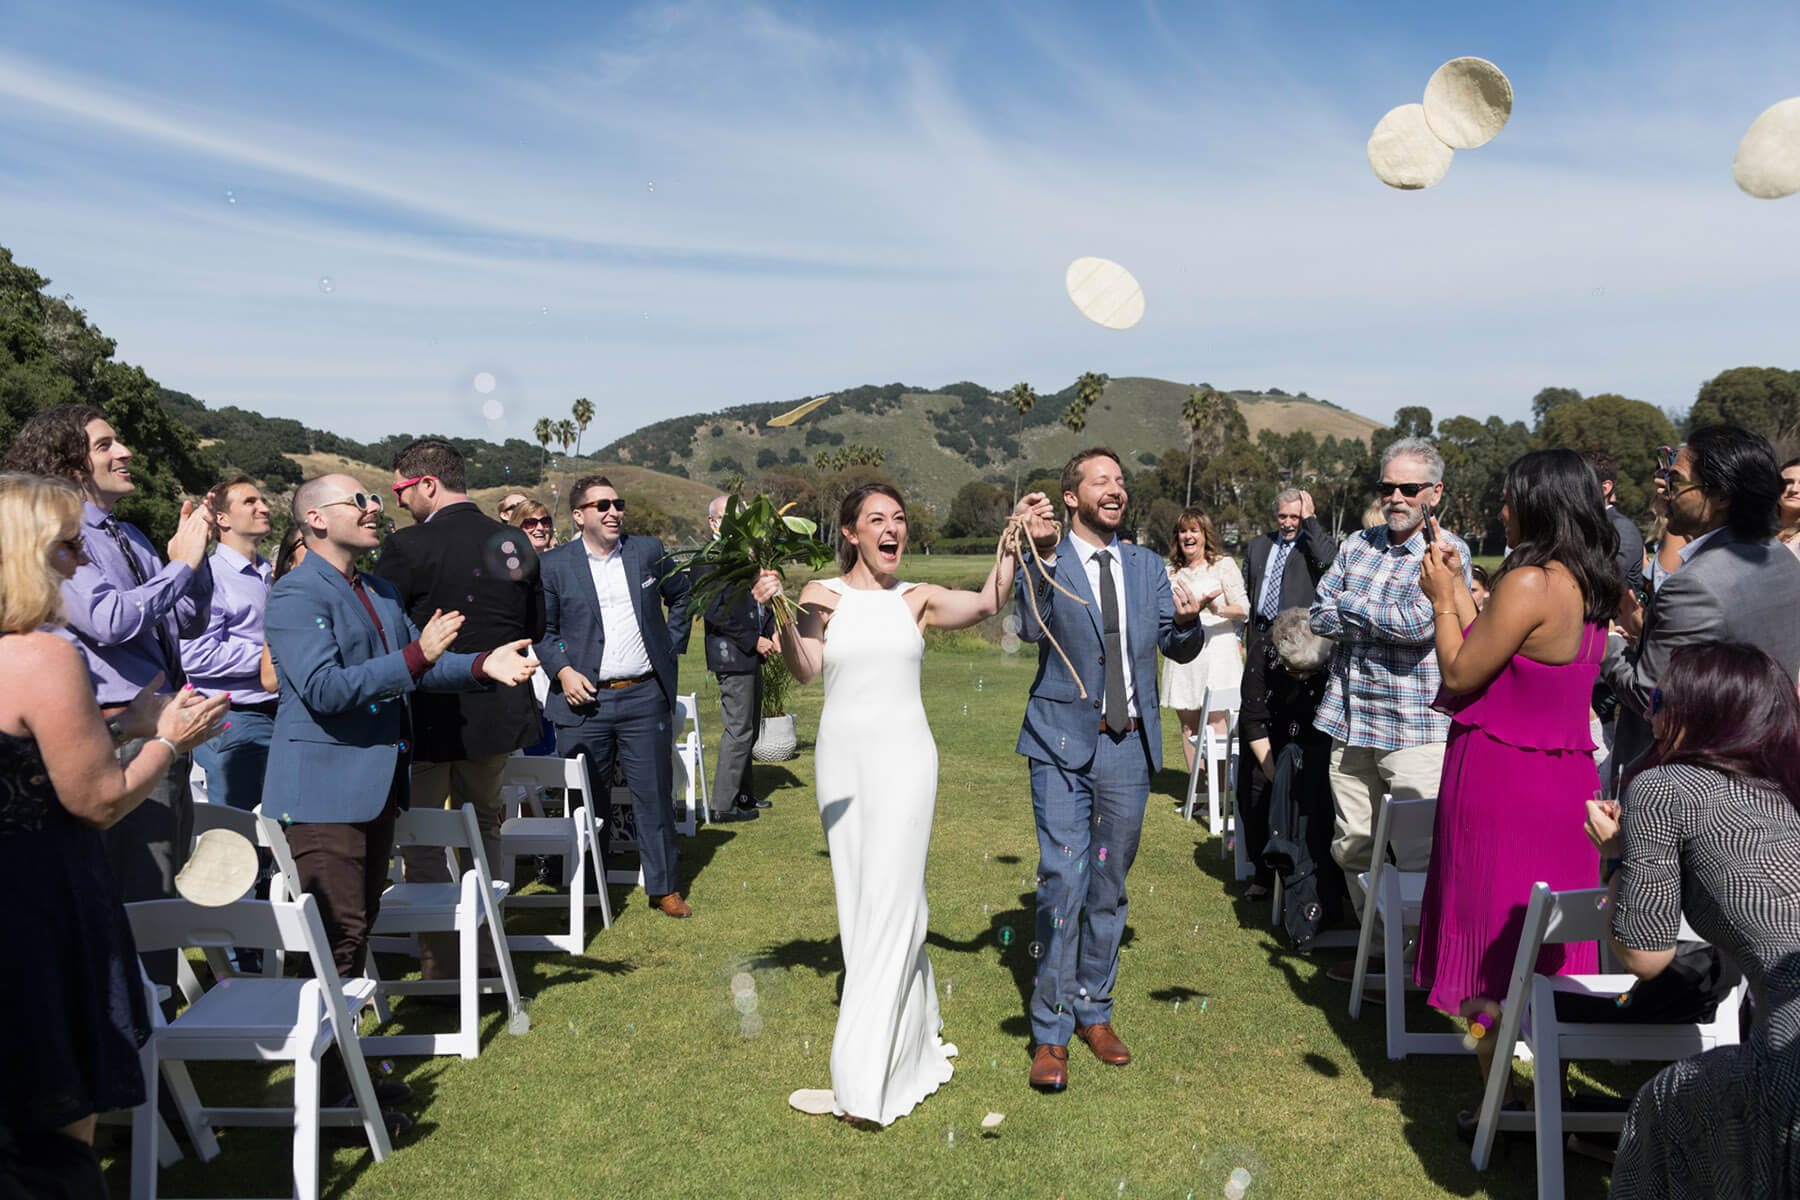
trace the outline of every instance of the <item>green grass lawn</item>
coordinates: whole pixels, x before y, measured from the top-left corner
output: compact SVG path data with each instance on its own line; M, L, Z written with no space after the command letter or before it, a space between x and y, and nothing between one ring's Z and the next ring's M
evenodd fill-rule
M1157 776L1131 884L1130 924L1116 994L1116 1026L1137 1057L1127 1068L1103 1067L1077 1042L1066 1093L1041 1096L1026 1087L1034 837L1026 769L1012 749L1034 661L965 637L935 639L925 665L925 696L943 764L930 869L931 955L942 995L946 1037L961 1048L954 1079L890 1129L872 1134L786 1108L791 1089L830 1086L828 1062L841 974L829 863L814 803L810 738L821 703L817 687L796 692L802 748L792 763L757 769L775 806L755 822L707 828L680 846L694 920L675 921L650 911L641 892L614 889L616 927L593 933L587 956L518 956L533 1028L515 1037L490 999L480 1059L398 1059L392 1069L414 1085L417 1128L386 1164L373 1165L365 1149L335 1151L323 1169L327 1195L340 1198L751 1197L1219 1197L1234 1167L1252 1171L1251 1197L1532 1196L1533 1155L1522 1146L1478 1176L1453 1132L1452 1114L1478 1099L1474 1060L1385 1059L1380 1007L1348 1020L1347 989L1324 978L1322 962L1289 952L1267 924L1268 906L1235 902L1217 842L1179 818L1180 769ZM289 1138L272 1130L223 1132L223 1157L208 1166L185 1161L162 1176L166 1195L287 1195ZM285 1074L200 1067L201 1094L279 1101L288 1095ZM761 1031L746 1037L728 983L741 970L754 975ZM1601 1194L1604 1168L1570 1155L1569 1194ZM711 721L717 694L696 652L683 665ZM406 1012L397 1002L397 1025L439 1029L450 1017ZM122 1157L110 1174L116 1196L127 1194ZM1006 1114L996 1131L979 1128L987 1112ZM1414 1022L1432 1022L1415 1000Z

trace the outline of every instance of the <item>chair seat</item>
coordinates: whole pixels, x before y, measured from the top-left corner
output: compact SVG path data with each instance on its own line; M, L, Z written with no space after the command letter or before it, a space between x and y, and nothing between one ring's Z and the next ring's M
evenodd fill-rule
M382 893L381 912L376 923L376 932L392 932L397 926L390 922L390 909L393 921L406 922L422 919L452 917L461 901L463 888L460 883L404 883L391 885ZM503 900L510 890L510 883L496 879L491 885L496 902Z
M224 979L193 1002L160 1034L167 1043L224 1037L285 1040L300 1023L303 994L317 1004L316 989L307 987L311 981L302 979L267 980L256 978Z
M520 817L506 820L501 827L501 839L503 851L507 856L550 853L568 853L576 844L578 825L568 817Z
M1399 871L1391 867L1400 888L1402 915L1415 925L1421 912L1427 877L1425 872ZM1378 893L1372 897L1378 912L1385 912L1385 898ZM1367 890L1368 873L1359 873L1359 879Z

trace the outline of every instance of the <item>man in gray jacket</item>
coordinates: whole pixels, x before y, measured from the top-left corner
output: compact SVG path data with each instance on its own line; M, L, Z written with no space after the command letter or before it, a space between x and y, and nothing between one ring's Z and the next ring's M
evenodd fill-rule
M1611 644L1601 671L1622 707L1614 755L1625 770L1649 748L1652 740L1648 717L1651 697L1674 649L1689 645L1735 640L1757 646L1779 663L1789 677L1800 679L1800 560L1775 540L1776 504L1783 485L1769 441L1738 426L1711 425L1693 432L1664 476L1668 498L1670 531L1688 537L1679 569L1661 584L1644 610L1627 594L1617 621L1632 645Z

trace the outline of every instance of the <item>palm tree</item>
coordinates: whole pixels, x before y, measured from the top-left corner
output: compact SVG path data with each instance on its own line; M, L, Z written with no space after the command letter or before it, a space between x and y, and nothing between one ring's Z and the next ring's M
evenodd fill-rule
M1218 392L1210 386L1192 393L1182 407L1182 420L1189 430L1189 456L1186 491L1186 505L1191 506L1194 458L1196 445L1202 432L1212 419L1217 407Z
M1079 378L1076 385L1076 399L1084 410L1101 398L1107 381L1106 376L1092 372L1085 372Z
M1019 414L1019 437L1018 446L1019 466L1015 473L1015 487L1013 501L1017 503L1025 456L1024 435L1025 416L1033 409L1037 397L1035 392L1028 382L1020 382L1012 387L1004 398L1004 402Z
M543 479L547 457L548 446L555 437L556 431L554 423L548 417L539 417L533 428L534 437L539 441L542 448L540 460L540 481Z
M554 423L555 437L566 457L578 436L578 431L575 422L566 418Z
M580 455L580 440L590 422L594 419L595 412L594 407L586 397L575 400L572 406L572 416L576 426L577 434L575 441L576 457Z
M1062 423L1075 435L1079 436L1086 424L1087 420L1086 416L1087 404L1078 394L1077 398L1070 403L1062 418Z
M822 449L815 454L814 461L816 469L822 472L832 469L832 454L830 450Z

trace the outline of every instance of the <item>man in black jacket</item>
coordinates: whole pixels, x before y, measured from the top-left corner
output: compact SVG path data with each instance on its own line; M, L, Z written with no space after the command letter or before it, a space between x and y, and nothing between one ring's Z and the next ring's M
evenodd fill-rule
M465 618L451 652L474 652L521 638L539 641L544 635L545 611L537 557L523 533L488 516L466 496L466 471L461 454L446 440L423 437L395 453L393 491L417 523L390 535L381 548L374 572L395 586L409 615L422 629L436 611L460 611ZM411 793L414 805L475 808L485 852L494 871L500 870L501 772L509 754L537 742L541 728L531 688L494 688L472 692L420 692L414 697ZM426 979L455 977L454 935L421 935L421 973ZM449 880L441 851L402 851L408 879L429 882Z
M1246 550L1244 575L1250 610L1245 639L1247 661L1268 668L1274 660L1269 628L1280 611L1295 607L1311 608L1318 581L1336 559L1337 543L1318 521L1311 495L1303 489L1287 488L1276 496L1276 531L1253 538ZM1250 765L1257 762L1240 718L1240 768L1238 774L1238 810L1247 859L1256 868L1250 895L1262 895L1274 878L1260 860L1268 837L1268 778ZM1241 704L1266 706L1266 697L1251 695L1266 677L1266 670L1246 670Z
M754 820L760 808L770 807L770 800L756 798L752 780L751 753L758 731L762 698L761 666L765 656L774 650L773 617L746 593L735 596L722 594L714 598L703 615L707 666L716 676L721 694L722 728L711 795L712 821ZM708 517L715 539L729 499L721 494L710 503Z

